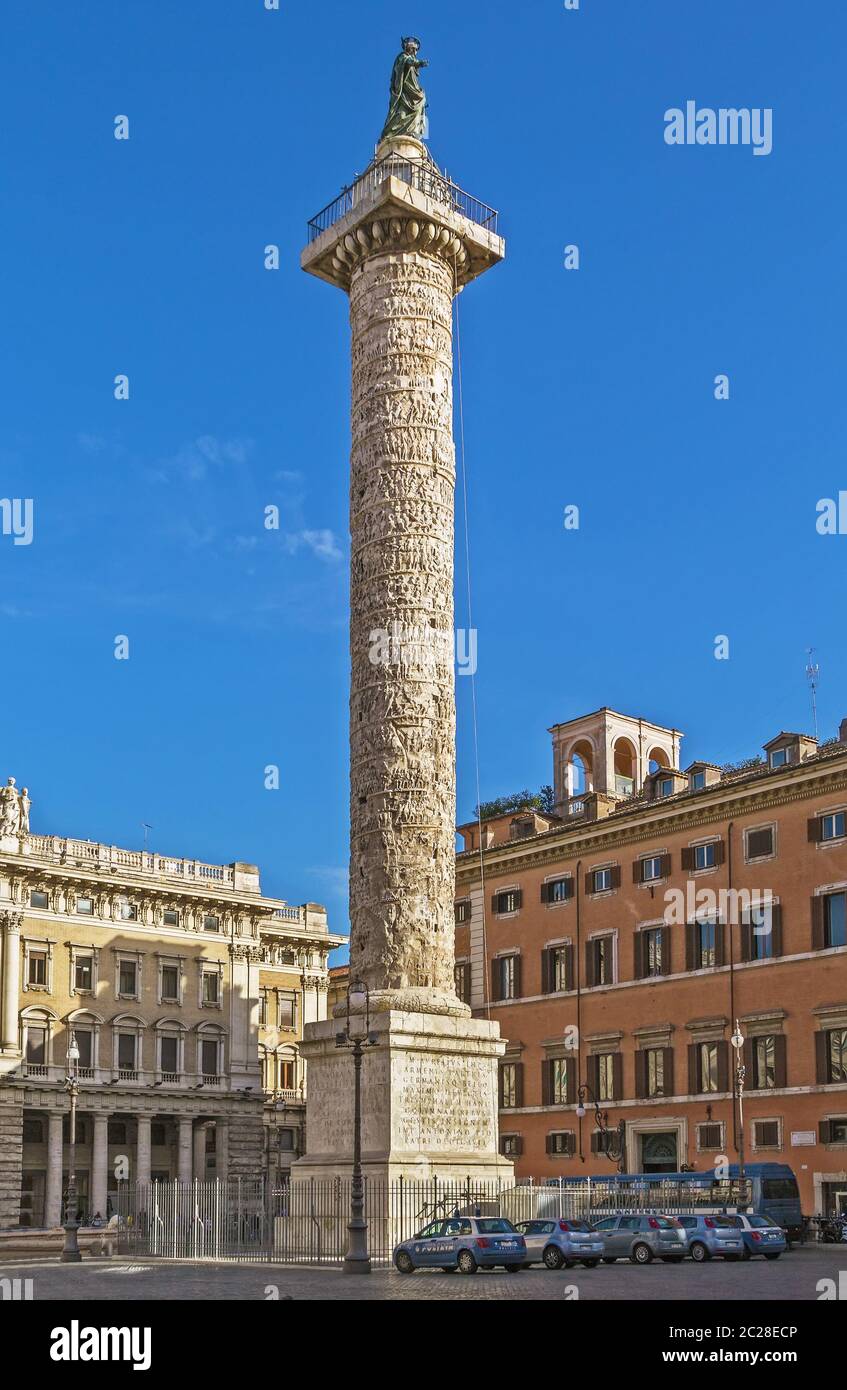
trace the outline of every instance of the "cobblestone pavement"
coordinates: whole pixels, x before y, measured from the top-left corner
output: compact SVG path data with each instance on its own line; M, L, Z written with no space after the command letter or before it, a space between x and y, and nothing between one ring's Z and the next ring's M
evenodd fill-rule
M43 1261L11 1261L0 1269L0 1278L33 1279L33 1300L95 1300L122 1301L159 1300L433 1300L639 1300L730 1301L754 1299L775 1300L818 1300L818 1281L827 1278L837 1282L841 1270L847 1287L847 1246L797 1248L771 1263L758 1259L738 1265L717 1260L697 1266L688 1261L678 1268L656 1263L641 1268L624 1263L552 1272L536 1267L511 1276L504 1271L482 1272L473 1277L424 1271L404 1277L392 1269L379 1269L370 1276L346 1277L338 1268L152 1261L141 1258L135 1263L125 1257L88 1261L76 1266Z

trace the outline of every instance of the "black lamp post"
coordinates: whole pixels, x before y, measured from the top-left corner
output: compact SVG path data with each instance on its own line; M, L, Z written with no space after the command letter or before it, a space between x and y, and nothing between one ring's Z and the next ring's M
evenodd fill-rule
M741 1186L745 1181L745 1150L743 1104L743 1094L746 1075L746 1069L743 1052L745 1041L739 1022L736 1018L735 1031L731 1039L731 1043L736 1053L736 1091L738 1102L738 1143L739 1165L739 1181Z
M609 1129L608 1112L600 1110L599 1104L592 1090L586 1083L578 1087L578 1101L575 1113L580 1121L585 1117L587 1098L593 1104L595 1123L603 1138L602 1150L611 1161L616 1164L619 1172L624 1173L626 1169L626 1125L623 1118L614 1130Z
M346 1026L344 1030L336 1034L336 1046L352 1050L354 1065L354 1112L353 1167L351 1195L351 1218L348 1225L349 1239L348 1250L343 1263L343 1271L348 1274L370 1274L371 1266L368 1250L367 1225L364 1215L364 1187L361 1162L361 1077L362 1059L365 1048L376 1045L376 1038L370 1033L369 1010L369 996L367 986L359 982L348 985Z
M78 1243L78 1199L75 1168L76 1152L76 1107L80 1088L79 1077L79 1049L72 1032L67 1053L67 1069L64 1085L69 1095L70 1103L70 1120L68 1174L64 1228L65 1238L59 1262L80 1262L82 1258Z

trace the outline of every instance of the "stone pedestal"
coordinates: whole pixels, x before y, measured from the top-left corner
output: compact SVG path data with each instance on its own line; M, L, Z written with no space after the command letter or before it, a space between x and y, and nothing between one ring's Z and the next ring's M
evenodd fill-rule
M505 1047L497 1024L463 1015L435 1015L391 1010L371 1018L371 1031L377 1041L363 1057L362 1090L362 1158L365 1177L378 1180L408 1179L489 1182L512 1181L513 1164L497 1154L498 1112L497 1065ZM353 1124L353 1060L349 1049L336 1047L335 1037L343 1023L330 1020L310 1025L302 1049L308 1064L307 1155L291 1167L294 1180L350 1177Z

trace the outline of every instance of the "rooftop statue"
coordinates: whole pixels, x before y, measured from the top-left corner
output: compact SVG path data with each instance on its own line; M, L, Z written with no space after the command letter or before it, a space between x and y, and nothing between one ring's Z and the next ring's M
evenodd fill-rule
M380 141L397 136L409 136L420 139L426 131L426 116L427 104L426 95L420 84L418 73L421 68L428 66L428 62L417 57L420 47L420 40L414 37L401 38L402 49L393 66L390 87L390 106Z

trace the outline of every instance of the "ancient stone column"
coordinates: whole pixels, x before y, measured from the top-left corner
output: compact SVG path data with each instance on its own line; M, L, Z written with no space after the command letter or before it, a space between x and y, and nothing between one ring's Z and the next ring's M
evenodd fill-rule
M495 215L443 177L420 140L403 137L383 142L370 169L313 223L302 267L349 294L352 366L350 506L351 570L350 669L350 861L351 977L368 985L374 1045L363 1070L363 1148L366 1168L373 1176L507 1176L512 1168L497 1154L497 1064L504 1047L496 1024L472 1017L454 989L455 735L453 575L455 456L453 440L453 301L456 293L504 256ZM335 1047L335 1021L308 1024L302 1050L308 1062L307 1154L292 1170L293 1177L345 1171L352 1132L350 1058Z

